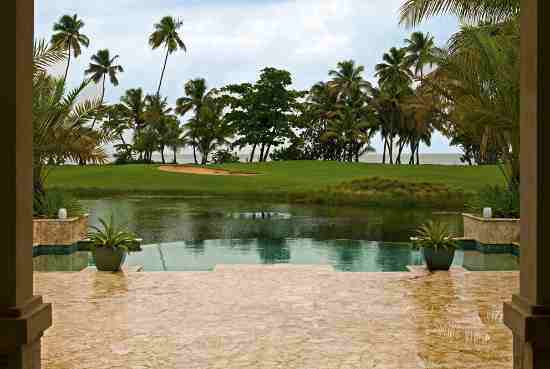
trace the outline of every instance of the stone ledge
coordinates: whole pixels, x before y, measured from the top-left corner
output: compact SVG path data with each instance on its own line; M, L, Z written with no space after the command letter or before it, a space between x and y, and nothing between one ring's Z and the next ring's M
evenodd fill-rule
M502 222L515 223L519 223L521 219L515 218L486 218L478 216L468 213L462 213L462 216L484 222L490 222L488 223L495 222Z
M333 266L329 265L316 265L294 264L274 264L268 265L246 264L219 264L214 267L214 272L233 271L295 271L293 270L300 271L325 272L335 272Z

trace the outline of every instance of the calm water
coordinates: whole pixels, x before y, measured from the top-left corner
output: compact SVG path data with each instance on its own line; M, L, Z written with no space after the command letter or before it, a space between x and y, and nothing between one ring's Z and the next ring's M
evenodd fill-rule
M90 221L92 225L97 224L97 217L107 218L113 213L118 222L125 224L142 238L145 244L164 242L227 239L266 239L305 238L319 240L328 240L343 239L394 242L408 242L417 227L428 219L437 217L448 222L454 233L462 234L462 221L459 215L434 215L430 210L380 209L359 208L340 206L318 206L264 203L247 200L226 200L214 197L116 197L97 200L82 201L90 213Z
M129 256L126 263L131 266L142 265L146 271L162 271L211 270L218 264L270 264L281 263L331 265L338 271L405 271L407 265L422 265L421 255L406 243L419 225L429 219L437 218L447 222L455 234L463 234L461 216L436 214L426 210L383 209L275 204L214 198L154 197L116 197L97 200L85 200L84 204L90 213L90 223L95 226L99 217L109 217L112 213L117 220L144 239L143 251ZM476 251L458 251L455 260L455 265L461 265L470 270L517 270L517 258L507 254L483 254ZM35 258L35 270L80 270L93 263L89 254L85 252L77 252L70 256L56 255L40 256Z

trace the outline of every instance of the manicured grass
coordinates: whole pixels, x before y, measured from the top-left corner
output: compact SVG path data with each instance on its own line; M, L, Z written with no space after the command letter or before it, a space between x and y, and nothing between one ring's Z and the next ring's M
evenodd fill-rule
M408 182L421 182L446 185L450 191L473 192L487 185L503 184L504 179L498 168L493 166L481 167L437 166L433 165L415 166L396 166L360 163L349 163L306 161L276 162L247 164L243 163L215 166L211 167L246 172L256 172L258 176L214 176L173 173L159 171L157 165L95 166L78 167L68 166L53 169L48 178L47 187L71 191L83 195L102 195L136 193L149 194L208 195L222 195L228 197L256 197L264 199L293 200L307 201L309 195L327 191L330 186L336 186L353 180L377 177Z

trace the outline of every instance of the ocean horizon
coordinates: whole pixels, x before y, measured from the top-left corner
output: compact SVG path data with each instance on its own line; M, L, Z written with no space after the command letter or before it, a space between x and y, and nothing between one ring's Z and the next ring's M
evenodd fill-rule
M467 163L462 163L460 159L462 155L453 153L426 153L424 154L420 153L420 164L435 165L460 165L458 166L467 165ZM382 163L383 155L376 153L370 153L360 157L360 162L367 163ZM194 162L192 154L184 153L177 153L176 158L179 164L189 164ZM171 162L173 158L173 154L170 150L165 153L165 158L166 162ZM249 159L249 154L243 153L239 155L241 162L245 162ZM407 164L410 158L410 154L402 154L402 163ZM153 153L153 160L156 162L161 162L161 155L158 153Z

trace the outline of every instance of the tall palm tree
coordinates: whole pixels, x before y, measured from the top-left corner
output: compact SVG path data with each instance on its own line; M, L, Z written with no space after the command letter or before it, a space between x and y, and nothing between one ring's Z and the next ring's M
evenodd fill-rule
M518 15L520 10L520 4L521 0L406 0L400 10L401 23L411 27L415 27L423 21L433 16L446 14L458 16L462 21L476 23L483 22L496 23L510 19Z
M428 33L425 34L421 32L413 32L409 39L405 39L407 55L406 57L407 61L406 62L413 67L415 76L420 79L419 80L422 84L424 77L424 69L426 65L432 66L435 60L436 49L433 37Z
M51 43L55 45L61 45L67 52L67 64L64 75L63 81L66 81L68 73L72 54L76 58L80 55L82 46L87 47L89 46L90 41L88 37L80 32L85 24L76 14L72 16L66 15L61 17L59 21L55 23L53 28L54 32L51 39Z
M35 42L33 57L33 153L34 189L35 193L44 193L44 182L48 168L46 163L50 161L67 160L78 160L82 158L88 161L99 163L105 162L107 157L102 145L110 140L110 135L90 129L86 125L101 109L101 104L98 99L87 99L82 96L90 81L85 81L73 90L67 91L65 81L48 75L48 71L52 66L65 59L64 50L58 43L50 47L43 41Z
M201 109L205 102L214 92L214 90L208 91L206 80L202 78L198 78L187 82L185 86L185 94L187 95L176 100L176 113L182 116L191 111L195 111L195 117L200 115ZM196 154L197 144L196 137L192 133L188 132L188 137L193 148L194 161L197 163L197 158Z
M365 70L364 66L360 65L356 65L355 61L351 60L339 62L336 70L330 70L328 75L332 77L332 81L328 84L337 92L338 97L348 96L355 90L364 90L370 87L370 83L363 79L363 74Z
M159 96L169 55L182 48L186 53L187 49L186 46L179 34L178 31L182 26L183 22L170 16L166 16L158 23L154 24L154 31L149 38L149 43L153 50L163 46L166 48L166 54L157 92Z
M108 75L110 81L114 86L118 86L119 82L117 74L124 72L123 67L115 63L119 56L120 55L116 55L112 58L108 49L102 49L92 56L92 63L90 63L88 68L85 72L85 75L90 75L90 78L97 84L101 82L102 84L102 92L100 100L103 103L106 87L106 79Z
M375 67L376 75L379 79L379 85L390 87L397 89L401 89L405 86L409 86L412 82L412 74L410 70L406 56L407 50L403 48L397 49L399 48L392 47L388 53L384 53L383 58L384 62L376 65Z

